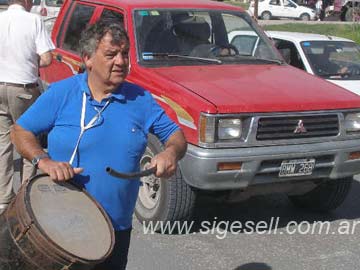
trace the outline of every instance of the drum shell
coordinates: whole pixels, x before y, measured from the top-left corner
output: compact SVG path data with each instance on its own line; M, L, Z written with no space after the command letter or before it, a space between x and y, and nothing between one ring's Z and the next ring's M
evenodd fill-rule
M27 196L28 182L20 188L17 195L1 218L0 227L0 231L5 234L0 236L2 247L2 237L8 244L7 253L11 255L11 261L1 261L2 259L0 255L0 270L3 270L2 266L5 265L4 270L31 270L35 269L48 270L85 270L92 269L95 265L100 263L110 255L114 245L115 239L113 230L111 230L112 247L104 257L99 260L86 260L75 256L64 250L51 240L41 229L41 227L32 216L32 212L29 206L29 199ZM104 214L104 212L97 202L92 200ZM107 220L108 224L111 224L109 219L105 213L104 216Z

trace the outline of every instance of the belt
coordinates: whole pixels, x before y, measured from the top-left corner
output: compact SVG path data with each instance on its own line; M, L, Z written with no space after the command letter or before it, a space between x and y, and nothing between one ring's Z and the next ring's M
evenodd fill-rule
M34 83L22 84L15 83L5 82L0 82L0 86L1 85L7 86L20 87L25 89L34 88L38 86L38 83Z

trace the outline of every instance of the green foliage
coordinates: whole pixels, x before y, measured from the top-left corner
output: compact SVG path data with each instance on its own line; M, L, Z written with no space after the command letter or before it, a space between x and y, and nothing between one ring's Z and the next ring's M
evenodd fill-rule
M313 24L291 23L286 24L276 25L267 25L263 26L264 30L286 31L293 32L297 32L312 33L328 35L342 37L350 39L354 41L360 45L360 24Z
M229 2L229 0L225 0L224 3L230 4L241 7L245 10L247 10L249 6L249 2L244 3L243 1L230 0Z

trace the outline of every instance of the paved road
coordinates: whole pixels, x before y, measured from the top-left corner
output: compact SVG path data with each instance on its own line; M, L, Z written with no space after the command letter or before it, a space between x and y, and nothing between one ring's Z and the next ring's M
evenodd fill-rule
M219 205L204 198L199 203L196 217L198 221L239 221L244 223L249 220L270 222L272 217L279 218L279 229L267 230L265 234L247 234L243 233L235 235L228 233L224 239L217 238L223 238L226 231L214 230L215 235L201 234L196 230L189 234L181 235L144 234L142 226L135 219L128 270L139 270L143 269L152 270L184 270L188 269L195 270L199 269L214 270L309 270L354 270L360 268L360 207L360 182L357 180L353 182L353 187L350 195L342 206L331 214L315 214L295 209L284 195L276 195L257 197L237 205ZM330 226L329 235L323 227L322 233L317 233L321 228L317 225L313 225L314 235L299 233L305 232L317 221L329 221ZM304 222L299 226L291 226L288 234L286 225L291 221ZM342 234L352 229L348 225L354 228L354 234ZM298 228L300 232L292 233Z

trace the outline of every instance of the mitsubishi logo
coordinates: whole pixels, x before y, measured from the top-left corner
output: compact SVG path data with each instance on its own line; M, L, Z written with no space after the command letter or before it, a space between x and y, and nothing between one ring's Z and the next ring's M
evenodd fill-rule
M303 120L299 120L297 124L297 126L294 131L293 133L297 133L295 134L302 133L306 133L307 131L305 127L304 126Z

